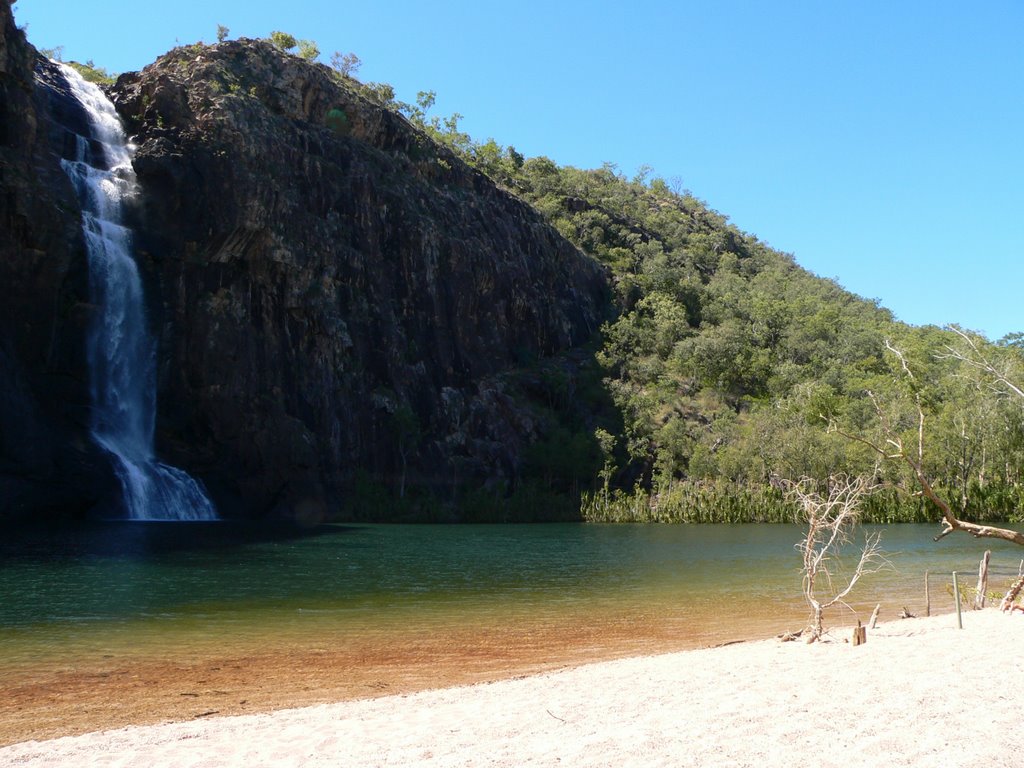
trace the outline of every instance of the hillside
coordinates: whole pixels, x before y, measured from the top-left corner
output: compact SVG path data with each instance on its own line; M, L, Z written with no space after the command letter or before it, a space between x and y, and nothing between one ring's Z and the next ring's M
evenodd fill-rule
M129 212L157 345L158 454L202 479L223 515L258 518L436 520L657 519L787 519L779 488L781 479L867 471L888 482L901 479L858 444L826 433L827 418L865 431L878 425L865 390L907 404L884 340L901 346L928 383L930 470L972 516L1008 516L1017 507L1022 442L1019 412L1002 400L979 398L953 363L933 357L954 337L943 331L897 324L888 311L800 268L792 259L737 229L690 194L655 178L626 179L611 166L587 172L469 138L454 119L427 118L426 108L394 103L392 91L291 55L266 41L239 40L176 48L139 73L122 74L108 91L137 147L134 163L142 193ZM3 212L14 238L5 243L0 385L0 482L7 491L0 518L89 514L110 487L109 469L89 439L82 340L90 314L77 214L59 166L67 123L76 119L56 72L27 45L4 7ZM872 510L878 518L924 519L932 513L919 502L888 493ZM1016 349L992 346L993 353L1016 363Z
M954 331L896 323L890 311L802 268L791 258L739 230L692 195L645 170L630 180L610 165L591 171L559 166L543 156L524 161L514 148L478 142L459 132L451 119L426 119L414 108L397 104L439 140L541 211L556 229L611 272L618 316L602 328L602 344L593 361L615 406L602 420L602 465L583 501L583 516L592 520L732 521L793 519L781 491L785 480L809 477L824 481L836 472L873 475L881 486L868 502L868 517L877 520L935 520L939 512L914 493L916 485L897 464L883 461L859 442L829 432L829 424L874 439L884 417L912 443L917 441L915 396L925 405L924 467L967 519L1018 519L1024 500L1019 474L1023 444L1021 402L948 355L964 343ZM1022 367L1019 339L1011 337L994 344L974 336L985 356L1019 380ZM912 387L886 341L902 352L917 375ZM565 455L557 445L547 455Z

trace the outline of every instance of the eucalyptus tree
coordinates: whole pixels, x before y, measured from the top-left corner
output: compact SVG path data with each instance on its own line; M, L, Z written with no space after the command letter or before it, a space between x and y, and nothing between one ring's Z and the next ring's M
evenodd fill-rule
M937 488L927 463L926 440L927 413L926 408L927 391L913 371L903 351L887 340L886 348L897 362L898 377L903 383L910 402L912 421L909 429L895 417L893 411L874 391L866 393L875 407L879 430L877 436L846 431L835 421L829 428L867 446L883 459L898 462L910 471L911 478L924 496L939 509L942 520L942 531L935 537L936 541L955 531L962 531L977 537L999 538L1024 547L1024 533L1011 529L965 521L955 510L946 495ZM993 357L982 339L953 326L950 330L958 341L946 345L936 359L956 361L978 375L978 382L996 396L1024 399L1024 389L1018 384L1012 361Z

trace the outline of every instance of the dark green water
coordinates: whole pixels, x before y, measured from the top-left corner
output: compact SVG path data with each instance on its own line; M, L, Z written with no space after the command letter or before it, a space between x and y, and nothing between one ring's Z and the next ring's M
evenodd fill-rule
M636 632L678 633L680 648L798 628L806 614L801 598L796 526L708 525L336 526L303 533L288 529L221 523L104 523L47 532L37 529L8 532L0 548L0 667L20 667L81 652L155 653L268 643L300 645L311 638L370 637L411 630L440 632L470 626L542 626L606 616L636 622ZM938 526L898 525L883 528L883 543L894 569L867 578L852 599L863 620L876 602L883 602L890 617L905 604L914 612L923 611L923 573L941 574L932 583L933 611L949 611L953 605L942 581L955 569L972 585L983 549L993 549L992 587L1001 587L1015 572L1023 551L1011 545L954 535L933 543Z

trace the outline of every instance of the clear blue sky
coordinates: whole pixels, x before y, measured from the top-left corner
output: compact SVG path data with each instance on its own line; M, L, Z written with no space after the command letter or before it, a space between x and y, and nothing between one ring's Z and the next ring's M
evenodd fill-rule
M916 324L957 322L995 338L1024 328L1020 296L1024 283L1024 5L1017 0L970 3L943 0L762 2L729 0L622 2L456 0L452 2L193 0L146 4L113 0L74 2L18 0L15 17L38 47L64 46L64 59L91 60L113 71L137 70L174 45L214 40L217 23L230 27L232 37L264 37L277 28L317 42L326 61L333 51L354 52L363 60L360 79L390 82L402 100L413 101L418 90L436 90L435 114L462 113L470 135L514 145L527 156L545 154L560 163L590 168L612 161L630 176L643 163L668 180L678 176L685 188L773 247L794 254L800 264L892 309L899 319Z

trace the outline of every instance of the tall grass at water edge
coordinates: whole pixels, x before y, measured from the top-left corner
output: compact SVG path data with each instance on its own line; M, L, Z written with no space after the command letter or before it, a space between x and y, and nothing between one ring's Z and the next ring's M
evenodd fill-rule
M587 522L620 523L652 522L659 523L801 523L799 508L786 499L782 490L770 485L742 486L726 482L704 482L682 481L651 491L638 487L629 492L620 490L585 492L581 499L581 518ZM863 500L861 522L877 524L937 522L940 517L939 510L923 498L886 488L872 493ZM1019 520L1024 504L1024 488L1018 486L990 485L971 488L966 509L961 515L965 520L991 522Z

